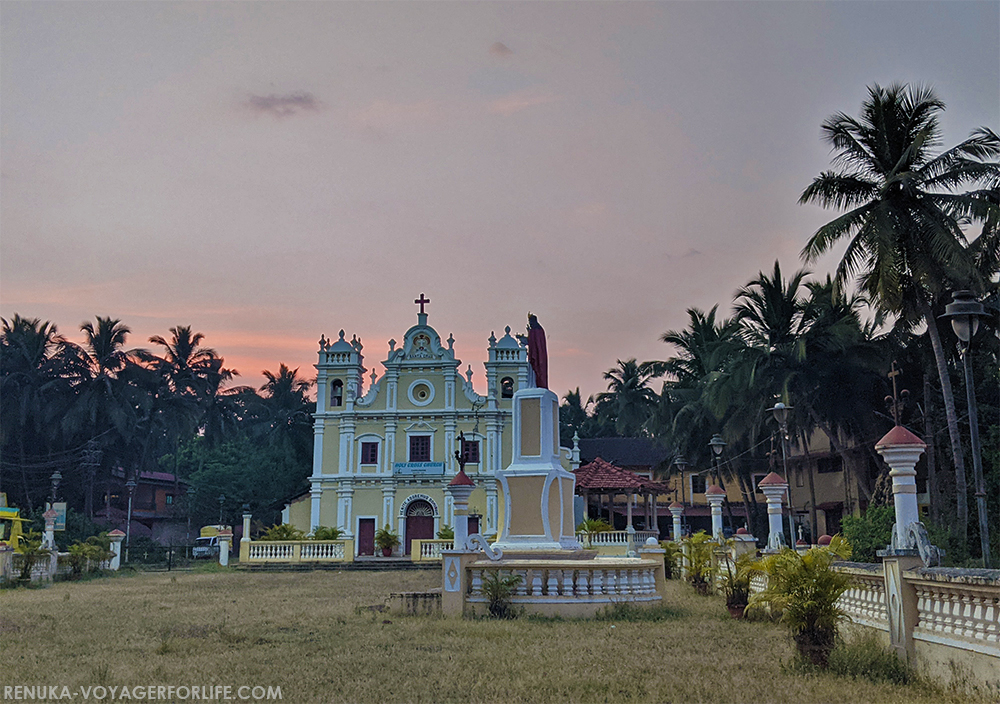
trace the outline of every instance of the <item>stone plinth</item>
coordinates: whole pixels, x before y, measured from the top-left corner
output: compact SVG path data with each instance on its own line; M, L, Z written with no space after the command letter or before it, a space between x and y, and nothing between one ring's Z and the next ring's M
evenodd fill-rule
M575 476L562 467L559 456L558 398L556 394L544 388L528 388L517 391L513 398L513 460L507 468L496 472L499 493L502 498L502 513L497 540L493 547L503 550L505 554L520 552L532 553L582 550L576 537L573 512Z

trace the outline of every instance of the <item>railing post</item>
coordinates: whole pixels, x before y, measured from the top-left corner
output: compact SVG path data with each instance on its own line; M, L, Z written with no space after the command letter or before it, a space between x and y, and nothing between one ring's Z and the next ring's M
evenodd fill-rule
M228 566L229 558L230 541L232 540L232 531L224 529L219 531L218 535L219 545L219 564L222 566Z
M112 556L109 567L113 571L119 570L121 563L121 557L122 553L121 544L125 537L125 533L116 529L107 534L111 541L111 546Z

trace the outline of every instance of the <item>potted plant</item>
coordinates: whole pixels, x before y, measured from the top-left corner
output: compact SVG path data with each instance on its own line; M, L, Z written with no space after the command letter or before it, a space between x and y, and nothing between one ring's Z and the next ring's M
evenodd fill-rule
M749 603L750 591L750 571L753 559L750 553L745 553L736 558L735 563L727 557L725 560L726 572L724 576L725 581L723 587L727 608L733 618L742 619Z
M781 621L791 628L794 641L801 655L816 666L826 668L837 634L837 627L844 614L835 604L850 585L851 577L832 568L833 563L839 559L849 559L852 546L839 534L827 545L814 547L801 554L788 548L762 558L750 565L750 571L767 575L767 585L764 591L752 596L749 601L751 608L768 606L781 611Z
M711 582L714 577L712 567L712 550L715 545L710 536L703 531L698 532L684 540L684 553L683 557L688 574L688 580L699 594L708 595L711 591Z
M586 534L587 547L592 547L593 537L598 533L611 531L612 527L607 521L601 518L594 519L590 518L585 518L577 527L577 532Z
M680 545L673 541L661 541L660 544L664 551L664 557L665 579L673 579L679 571L679 566L682 559L683 555Z
M393 550L400 544L399 535L392 531L388 523L384 528L380 529L375 533L374 540L376 547L381 549L383 557L391 557Z

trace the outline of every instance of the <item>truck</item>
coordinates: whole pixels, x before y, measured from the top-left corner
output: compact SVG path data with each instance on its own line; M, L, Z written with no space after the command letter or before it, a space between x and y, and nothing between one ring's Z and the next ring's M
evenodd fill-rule
M196 540L195 545L192 550L192 557L196 559L206 559L220 556L220 543L218 537L219 532L223 530L233 531L231 526L219 525L209 525L201 528L200 535ZM233 540L231 540L229 546L230 554L232 554L233 548Z

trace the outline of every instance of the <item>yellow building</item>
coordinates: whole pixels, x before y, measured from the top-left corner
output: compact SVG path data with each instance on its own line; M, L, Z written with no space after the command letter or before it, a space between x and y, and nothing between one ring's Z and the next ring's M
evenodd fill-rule
M462 374L451 335L443 344L437 331L428 325L424 304L430 302L421 295L417 324L406 331L400 344L391 339L381 376L373 370L366 386L363 347L357 336L348 341L343 330L335 342L320 339L314 433L314 457L310 492L286 507L283 520L307 532L319 526L336 526L354 540L357 555L374 555L374 532L387 525L399 534L402 544L397 552L408 554L411 540L434 538L441 527L454 525L452 501L443 490L459 470L455 452L461 449L467 462L465 469L477 486L469 501L470 533L496 534L500 509L494 473L512 462L512 399L515 391L528 385L529 367L526 348L511 334L509 325L501 338L489 335L485 397L474 391L471 366ZM568 463L570 451L561 448L560 456Z

